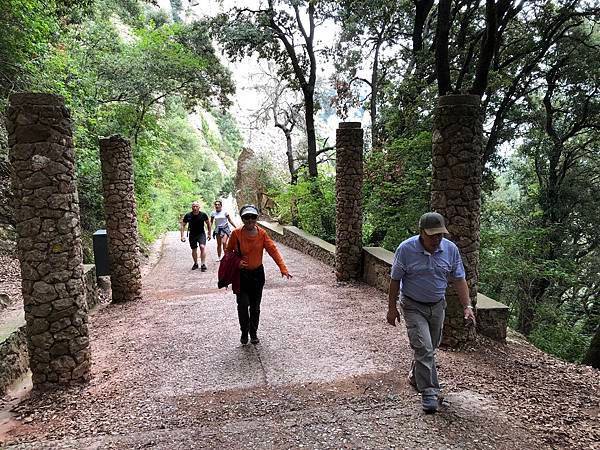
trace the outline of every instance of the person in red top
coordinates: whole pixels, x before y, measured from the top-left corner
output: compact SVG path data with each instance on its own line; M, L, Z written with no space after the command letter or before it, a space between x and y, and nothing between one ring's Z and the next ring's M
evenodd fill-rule
M248 343L249 335L251 344L260 343L257 332L260 314L260 306L265 279L264 269L262 263L263 250L266 250L278 266L283 277L292 278L282 258L273 241L266 232L257 226L258 210L254 205L244 205L240 210L243 226L235 229L231 235L226 248L228 252L238 251L238 243L242 259L240 263L240 291L237 295L237 309L241 332L240 342L244 345Z

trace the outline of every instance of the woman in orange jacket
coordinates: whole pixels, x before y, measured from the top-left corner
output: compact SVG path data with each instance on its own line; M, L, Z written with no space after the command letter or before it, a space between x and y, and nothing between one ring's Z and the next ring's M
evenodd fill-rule
M245 205L239 210L244 226L234 229L227 243L227 251L239 251L242 258L240 265L240 291L237 295L237 307L241 333L240 342L244 345L248 343L249 335L251 344L256 344L260 342L257 333L260 314L260 306L265 279L264 269L262 263L263 250L266 250L278 266L283 277L292 278L282 258L273 241L266 232L257 226L258 210L254 205Z

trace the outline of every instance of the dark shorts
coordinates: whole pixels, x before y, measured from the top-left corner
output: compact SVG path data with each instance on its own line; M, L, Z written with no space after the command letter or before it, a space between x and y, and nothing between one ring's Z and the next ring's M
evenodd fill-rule
M206 237L205 233L201 233L203 234L195 235L190 235L189 238L189 243L191 248L194 249L198 247L198 245L203 246L207 245L206 244Z

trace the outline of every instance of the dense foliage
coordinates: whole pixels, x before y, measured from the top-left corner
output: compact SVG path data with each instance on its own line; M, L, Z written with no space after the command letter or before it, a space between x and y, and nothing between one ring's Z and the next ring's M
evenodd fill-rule
M487 2L467 1L366 2L339 0L317 5L340 24L341 33L330 53L338 71L334 78L337 95L333 100L341 117L357 105L369 110L373 124L372 141L366 151L363 239L367 245L380 245L392 251L405 238L415 233L418 216L429 209L431 173L431 137L432 113L438 94L471 92L481 94L485 114L484 169L480 286L480 291L511 306L511 325L541 348L573 362L591 358L595 348L589 344L595 334L598 343L600 316L598 254L600 232L597 226L599 168L598 92L600 79L596 62L600 54L597 7L584 1ZM291 221L318 224L321 218L301 189L290 188L280 200ZM301 213L289 198L302 198L305 217L300 220ZM326 238L326 233L313 226L313 231Z
M286 185L274 192L277 205L276 212L278 220L287 223L292 223L308 233L318 236L331 243L335 243L335 224L336 220L335 191L335 177L330 168L328 172L324 166L316 178L309 177L304 174L296 184ZM315 192L320 193L315 196Z
M219 195L226 180L234 169L235 159L241 148L241 137L231 116L214 108L229 105L228 97L234 90L228 71L220 64L204 28L197 24L184 25L136 0L79 2L77 8L66 8L64 2L46 2L11 0L13 7L2 11L0 33L8 33L0 48L0 55L10 58L2 79L12 81L2 85L4 98L12 91L24 89L57 93L63 96L74 118L78 182L84 234L89 238L90 233L104 225L97 137L120 134L132 140L134 154L135 184L140 234L147 242L165 230L174 228L192 200L200 199L209 205ZM196 116L197 124L192 124L189 114L197 108L203 108Z

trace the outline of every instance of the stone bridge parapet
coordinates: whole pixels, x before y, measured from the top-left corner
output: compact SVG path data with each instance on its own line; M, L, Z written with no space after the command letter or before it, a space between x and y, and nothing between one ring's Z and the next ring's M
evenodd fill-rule
M260 221L259 224L270 236L274 240L309 255L334 268L335 264L335 246L307 233L293 226L283 226L278 223ZM499 341L505 341L507 330L509 307L477 292L477 333ZM393 252L380 247L364 247L362 253L362 281L387 293L389 288L389 275L394 256Z

